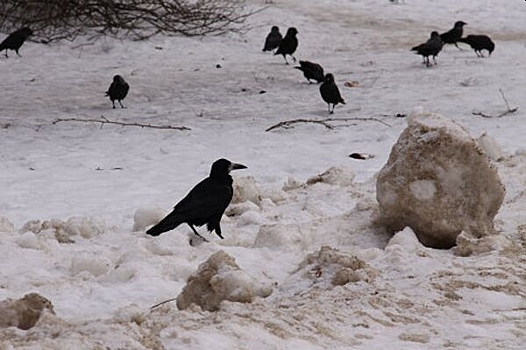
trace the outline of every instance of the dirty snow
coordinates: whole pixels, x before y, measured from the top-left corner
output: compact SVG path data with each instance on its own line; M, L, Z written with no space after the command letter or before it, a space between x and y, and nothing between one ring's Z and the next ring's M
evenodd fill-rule
M36 326L26 331L12 327L0 329L0 347L7 349L340 349L523 349L526 341L526 195L526 160L524 106L526 4L522 1L406 0L397 5L385 0L311 0L251 1L252 8L268 7L248 20L252 28L248 33L201 38L157 37L141 42L102 40L87 46L82 41L47 46L29 42L20 51L23 57L1 58L0 153L2 194L0 205L0 301L37 293L51 302L56 315L45 313ZM501 235L479 240L461 236L459 247L448 251L424 248L408 227L391 238L376 224L375 176L387 160L391 148L407 124L405 118L416 107L454 119L476 139L484 133L497 143L490 146L502 154L496 164L507 194L494 224ZM190 245L191 232L185 225L158 237L145 236L143 229L163 215L209 172L210 164L220 156L249 166L233 175L243 190L222 218L224 240L204 234L212 242ZM273 289L271 295L248 304L224 301L218 312L207 312L195 307L180 311L172 300L152 309L154 305L177 297L198 266L221 249L249 276ZM336 108L331 130L315 123L264 131L283 120L326 118L327 113L316 84L308 85L300 71L284 64L283 58L260 52L270 25L298 28L300 45L295 57L317 62L334 75L347 104ZM427 38L432 30L446 31L459 19L466 21L465 34L488 34L497 44L492 58L478 58L470 48L447 47L439 54L438 65L427 69L409 49ZM189 127L189 132L75 122L52 123L59 118L98 118L102 116L115 121ZM121 74L131 86L124 109L113 109L104 94L114 74ZM472 112L498 115L507 109L498 89L519 112L498 118L484 118ZM349 158L351 152L373 155L365 161ZM345 83L357 81L359 86L346 88Z

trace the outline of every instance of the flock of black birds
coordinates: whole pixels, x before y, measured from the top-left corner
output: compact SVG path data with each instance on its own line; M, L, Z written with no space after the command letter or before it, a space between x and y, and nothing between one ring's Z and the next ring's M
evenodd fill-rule
M324 74L324 70L322 66L313 62L299 60L300 66L293 67L303 72L304 76L310 84L312 80L322 84L320 87L320 93L322 98L328 105L328 110L331 115L336 105L340 103L345 104L345 103L334 80L334 75L330 73ZM275 51L274 55L282 54L287 65L288 64L287 55L291 56L295 63L296 59L293 55L298 46L298 40L296 36L298 32L296 28L292 27L287 30L285 37L282 37L278 26L272 26L270 31L266 37L263 49L263 51Z
M460 49L458 45L459 42L465 43L471 46L474 50L478 57L484 57L482 50L487 50L490 57L495 47L495 45L488 35L469 35L465 37L462 37L463 33L463 27L468 24L462 21L457 21L452 29L441 34L436 31L432 32L430 37L426 42L412 48L411 51L414 51L423 57L423 62L427 67L431 66L429 59L431 55L436 66L436 59L437 55L442 49L445 44L453 44Z
M225 159L219 159L212 164L210 175L195 186L180 202L176 204L172 212L145 233L156 236L173 229L183 223L187 223L194 233L206 241L197 231L194 226L201 226L206 225L209 232L214 231L219 237L223 239L220 223L222 217L233 196L233 181L229 171L248 168L241 164L233 163ZM468 43L479 57L483 57L482 50L487 50L490 56L496 46L487 35L470 35L463 37L463 26L467 24L462 21L457 21L452 29L442 34L433 31L428 41L410 49L423 56L425 66L430 66L429 55L436 65L436 57L441 50L444 44L453 44L458 47L457 42ZM328 105L329 113L333 113L336 105L340 103L345 104L343 99L331 73L325 74L321 65L308 61L299 61L300 66L295 68L301 70L309 83L313 80L320 84L320 95ZM277 26L273 26L264 43L263 51L271 51L275 50L274 55L282 55L288 65L287 55L291 56L295 63L296 59L293 55L298 46L297 29L293 27L288 29L286 34L283 38ZM25 27L12 33L0 43L0 51L5 50L13 50L20 56L19 49L33 32L30 28ZM115 75L106 95L110 98L114 109L116 100L123 109L122 101L126 96L130 87L120 75Z

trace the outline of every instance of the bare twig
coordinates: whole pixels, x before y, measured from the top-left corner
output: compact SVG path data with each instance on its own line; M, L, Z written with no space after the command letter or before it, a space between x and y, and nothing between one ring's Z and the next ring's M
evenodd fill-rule
M190 128L183 126L162 125L158 125L146 124L136 122L132 123L122 122L110 120L103 116L101 116L101 119L89 118L85 119L77 118L59 118L55 120L52 124L56 124L60 122L73 122L96 123L100 123L101 127L105 124L113 124L123 126L134 126L144 128L162 129L179 130L184 131L191 130Z
M166 300L154 305L151 308L150 306L150 310L152 310L167 303L174 301L176 301L177 298L172 298L167 300Z
M319 120L315 119L297 119L285 121L280 122L266 129L265 131L270 131L279 128L291 128L294 124L305 123L312 123L322 125L326 127L327 129L331 130L335 128L335 126L330 124L332 122L340 122L363 121L374 121L385 125L391 127L391 125L379 119L375 118L362 118L357 117L353 118L328 118Z
M506 115L515 113L518 109L518 107L512 108L510 108L510 106L501 88L499 88L499 91L506 105L507 109L507 110L497 115L492 115L486 114L482 112L472 112L473 115L477 115L481 116L485 118L500 118Z

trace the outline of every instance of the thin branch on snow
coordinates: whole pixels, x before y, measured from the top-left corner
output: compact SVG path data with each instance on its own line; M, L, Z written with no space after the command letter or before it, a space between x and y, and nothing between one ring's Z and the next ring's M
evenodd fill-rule
M183 126L161 125L157 125L138 123L136 122L132 123L122 122L110 120L103 116L101 116L101 119L87 118L88 119L74 118L59 118L55 120L52 124L56 124L60 122L73 122L96 123L101 123L101 129L104 124L113 124L123 126L134 126L144 128L162 129L179 130L184 131L191 130L190 128Z
M279 128L291 128L294 124L305 123L312 123L322 125L328 129L331 130L335 128L335 126L330 124L332 122L340 122L363 121L373 121L378 122L387 126L391 128L391 125L379 119L375 118L362 118L356 117L354 118L329 118L318 120L320 119L301 119L303 118L298 119L283 121L269 127L264 131L270 131Z
M154 305L150 307L150 310L152 310L167 303L174 301L176 301L177 298L173 298L166 300Z
M518 107L512 108L510 108L510 106L501 88L499 88L499 91L506 105L507 109L507 110L497 115L492 115L486 114L482 112L472 112L473 115L477 115L481 116L485 118L500 118L506 115L515 113L518 109Z

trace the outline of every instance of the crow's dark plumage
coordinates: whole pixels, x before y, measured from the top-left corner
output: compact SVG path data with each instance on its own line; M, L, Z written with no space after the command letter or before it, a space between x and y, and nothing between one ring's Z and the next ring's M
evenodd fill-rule
M495 45L488 35L469 35L464 38L462 38L458 41L469 44L471 47L479 57L484 57L481 50L487 50L490 57L495 47Z
M122 108L124 107L121 101L125 98L129 90L129 86L127 82L119 75L115 75L111 84L107 92L106 91L106 96L108 96L112 102L114 109L115 107L115 100L117 100Z
M12 33L5 39L0 43L0 52L5 49L5 56L8 57L7 50L10 49L15 51L18 56L22 56L19 54L19 50L23 43L27 40L29 36L33 34L32 30L28 27L24 27Z
M463 34L463 26L468 24L462 21L457 21L452 29L444 33L440 34L441 39L444 44L453 44L458 48L460 49L457 44L457 43L461 38Z
M443 43L439 34L435 31L433 31L430 38L427 42L419 45L412 48L411 51L415 51L417 54L422 55L424 60L423 63L428 67L430 67L429 56L432 56L436 66L436 57L443 47Z
M219 159L212 164L210 175L199 183L174 207L173 211L153 227L149 229L146 233L153 236L157 236L164 232L171 230L183 223L187 223L196 235L202 238L197 231L194 226L201 226L206 224L209 232L214 231L221 238L223 238L221 231L220 222L222 215L229 204L233 196L233 180L229 173L232 170L247 168L244 165L233 163L225 159Z
M273 26L267 36L265 42L264 46L263 51L271 51L277 48L278 48L281 43L283 38L281 32L280 34L279 29L277 26Z
M293 27L288 28L287 32L280 45L274 55L282 54L284 58L287 65L288 63L286 56L287 54L291 56L296 63L296 59L293 55L297 48L298 44L298 40L296 36L298 33L297 29Z
M328 110L331 115L334 111L335 106L339 103L345 104L345 103L340 94L340 92L334 80L333 74L329 73L325 75L324 83L320 87L320 93L323 99L328 105ZM332 110L331 109L331 104L333 105Z
M319 83L323 82L325 79L324 73L324 69L319 64L307 61L303 61L299 60L300 67L294 67L297 69L301 70L304 74L305 78L307 79L310 84L312 80L310 79L315 80Z

